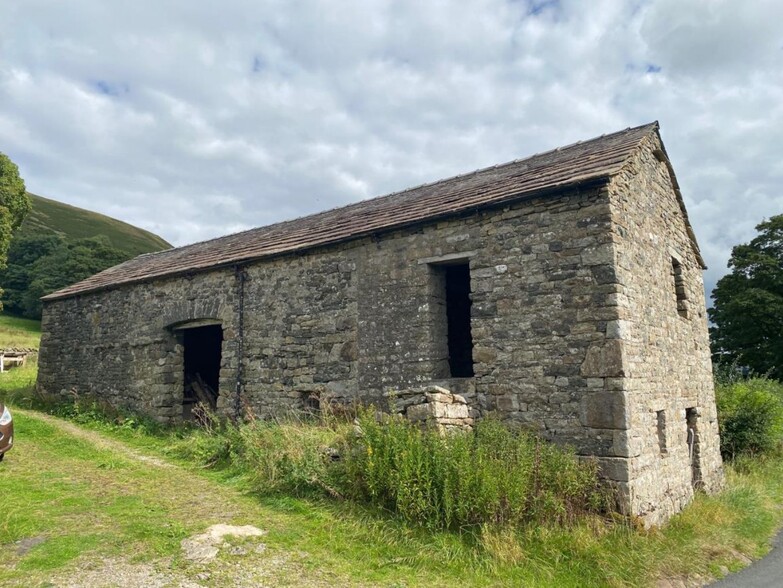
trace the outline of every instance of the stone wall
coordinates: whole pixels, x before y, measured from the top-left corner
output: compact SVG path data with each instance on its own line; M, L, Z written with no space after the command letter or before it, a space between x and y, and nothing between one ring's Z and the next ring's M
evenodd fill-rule
M426 428L434 427L443 434L458 432L464 432L472 430L475 421L465 398L461 395L452 393L448 389L434 385L418 388L390 391L384 394L389 403L389 410L394 414L401 415L411 422Z
M618 431L618 454L624 456L623 463L607 463L606 468L614 470L630 512L640 515L649 523L662 523L691 500L696 486L712 492L720 487L723 481L701 266L694 251L658 138L651 135L610 186L620 315L608 330L621 344L622 378L606 378L604 388L624 405L624 430ZM696 435L692 460L688 440L688 414Z
M612 296L616 286L606 281L611 272L611 219L607 195L598 188L539 200L388 235L362 250L357 260L359 306L359 389L376 397L385 390L434 383L464 395L472 405L520 423L553 440L572 444L585 454L605 455L613 443L611 431L585 427L581 419L583 397L589 382L580 375L580 367L592 342L604 339L607 321L617 315ZM475 377L468 381L445 378L441 298L436 294L438 264L461 259L469 263L473 305L471 318Z
M580 399L588 384L578 373L590 340L603 337L610 286L603 283L607 268L603 248L609 239L610 215L606 193L597 188L527 202L297 255L254 263L247 267L244 288L244 317L242 402L263 416L301 407L303 398L311 396L378 401L387 389L437 383L465 396L475 411L496 411L506 418L517 420L551 438L574 443L589 454L608 442L580 423ZM233 410L237 373L238 316L240 283L232 268L128 286L47 303L44 315L40 386L48 392L76 391L102 395L113 403L141 408L164 420L178 418L181 401L183 352L178 328L205 318L221 322L224 332L218 409L228 414ZM438 293L438 265L458 259L470 264L475 378L449 378L446 356L443 306Z
M235 278L232 271L222 270L182 278L142 284L60 300L44 305L39 362L38 386L45 393L65 395L76 394L98 396L113 405L144 411L162 421L175 420L182 416L183 372L183 348L178 333L169 327L197 319L213 318L221 321L224 329L221 378L221 393L232 389L232 379L236 365L235 321L237 304Z

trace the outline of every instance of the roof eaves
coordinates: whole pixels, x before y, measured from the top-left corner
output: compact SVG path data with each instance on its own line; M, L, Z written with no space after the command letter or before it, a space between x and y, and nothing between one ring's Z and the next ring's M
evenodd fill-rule
M660 155L655 155L665 164L682 214L684 219L687 233L697 260L703 270L708 269L701 252L685 206L684 200L673 166L667 153L658 127L656 125L656 132L660 146Z
M614 173L584 176L559 185L549 186L543 189L519 193L491 203L485 203L459 210L444 213L424 218L357 233L350 236L264 254L235 259L220 263L139 277L71 292L68 290L79 283L41 297L43 303L77 297L81 295L113 290L129 285L153 282L162 279L207 272L244 265L257 261L299 254L312 250L383 234L411 227L472 214L484 210L489 210L530 199L544 197L575 188L586 188L606 184ZM133 261L141 257L155 255L155 253L141 254L129 261Z

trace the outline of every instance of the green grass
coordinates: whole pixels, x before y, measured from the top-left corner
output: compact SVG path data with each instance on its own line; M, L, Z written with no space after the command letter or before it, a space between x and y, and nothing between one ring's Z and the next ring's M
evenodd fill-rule
M22 235L36 233L57 233L69 240L93 237L99 235L105 235L114 247L133 256L144 253L152 252L170 248L170 244L155 234L118 220L98 213L79 208L36 195L30 194L32 201L32 210L23 223L18 234Z
M177 554L180 540L202 529L205 524L218 518L213 509L207 508L198 517L167 495L184 481L178 476L159 471L152 475L149 468L110 448L100 448L83 439L76 438L28 413L14 410L17 444L3 462L0 480L0 493L3 497L3 507L0 511L0 544L9 555L0 565L0 585L34 585L33 580L45 581L51 571L61 569L80 557L130 556L145 559ZM43 541L22 555L14 555L13 543L33 537Z
M128 556L139 562L155 562L192 579L195 570L179 558L179 541L228 515L235 524L253 524L269 531L264 540L271 555L290 558L294 567L280 570L269 584L304 583L316 577L329 584L395 586L653 586L658 578L687 578L691 584L741 567L744 557L758 558L768 550L768 540L783 521L783 456L740 460L728 469L727 489L713 498L701 495L663 530L643 531L628 524L584 516L573 526L535 525L515 530L485 527L465 532L434 531L350 502L285 496L265 497L254 493L251 473L228 467L204 470L200 463L177 457L173 449L195 440L204 433L148 427L141 421L105 421L83 411L81 430L96 439L91 443L64 430L61 421L46 422L38 413L16 410L18 444L0 467L0 494L5 498L0 513L0 550L12 555L0 561L0 585L34 585L101 559ZM133 459L128 451L161 457L178 467L155 468ZM13 541L45 536L45 541L22 556L14 555ZM22 402L21 390L0 381L0 391ZM217 569L209 582L232 582Z
M0 314L0 348L38 348L41 335L40 321L26 319Z

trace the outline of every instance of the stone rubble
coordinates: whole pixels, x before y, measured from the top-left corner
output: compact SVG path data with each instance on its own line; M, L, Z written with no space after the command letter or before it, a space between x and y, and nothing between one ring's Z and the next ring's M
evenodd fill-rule
M449 433L455 431L471 431L475 420L470 415L470 411L466 399L458 394L454 394L442 387L434 385L430 385L413 389L388 391L383 395L389 399L393 413L402 415L413 423L425 426L435 426L440 432Z

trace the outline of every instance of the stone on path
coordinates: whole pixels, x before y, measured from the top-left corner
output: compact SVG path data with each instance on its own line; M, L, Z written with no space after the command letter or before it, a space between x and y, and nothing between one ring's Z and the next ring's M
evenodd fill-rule
M221 546L225 544L225 536L241 537L262 536L267 532L251 525L235 526L223 524L217 524L208 528L204 533L182 540L181 545L185 559L192 561L204 563L211 561L218 555Z

